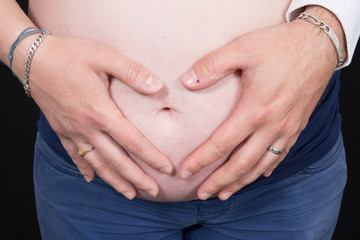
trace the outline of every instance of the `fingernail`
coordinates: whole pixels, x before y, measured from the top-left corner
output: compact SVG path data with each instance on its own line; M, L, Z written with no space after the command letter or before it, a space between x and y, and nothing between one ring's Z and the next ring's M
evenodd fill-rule
M227 192L222 194L221 195L221 200L226 200L232 196L234 194L231 192Z
M267 172L266 172L262 175L265 177L269 177L272 173L274 171L269 171Z
M135 197L134 196L131 192L125 192L121 193L128 199L131 200Z
M191 171L185 170L183 172L182 170L180 177L183 179L187 179L189 178L194 174L190 172Z
M191 70L190 70L183 75L183 83L187 85L193 85L198 81L198 77L192 68Z
M206 200L211 197L211 194L207 193L208 192L204 192L199 194L199 198L202 200Z
M90 183L91 182L93 178L89 176L85 175L84 176L84 177L87 183Z
M172 168L170 167L163 167L159 170L162 172L170 175L172 172Z
M158 79L153 78L155 77L150 76L149 77L145 79L143 83L143 88L144 86L145 90L152 91L156 91L160 90L163 86L163 83Z
M149 193L148 194L154 197L156 197L158 193L154 190L149 190L145 192Z

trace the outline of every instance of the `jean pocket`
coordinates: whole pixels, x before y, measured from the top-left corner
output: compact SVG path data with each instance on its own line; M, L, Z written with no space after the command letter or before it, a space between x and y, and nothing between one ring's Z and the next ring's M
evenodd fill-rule
M53 149L46 142L38 132L37 139L35 145L35 151L34 158L35 162L40 160L48 165L48 166L53 168L59 172L69 175L77 177L82 178L82 176L75 164L71 164L67 161L61 156Z
M323 157L314 163L305 168L298 173L303 174L315 174L323 171L329 168L335 164L338 161L345 158L345 151L342 136L340 136L339 139L331 150Z
M74 163L70 163L65 159L55 150L44 140L40 133L38 133L36 142L35 146L35 150L34 159L35 163L41 163L41 165L54 170L61 174L78 179L78 180L85 181L83 176L77 167ZM91 182L111 190L114 191L112 187L106 183L95 174L95 178Z

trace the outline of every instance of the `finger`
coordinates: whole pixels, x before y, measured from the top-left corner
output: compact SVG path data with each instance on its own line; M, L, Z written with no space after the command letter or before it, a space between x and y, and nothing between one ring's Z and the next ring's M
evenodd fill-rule
M218 195L219 199L223 200L227 200L229 198L235 193L242 189L244 187L253 182L262 174L262 170L272 164L274 163L272 162L267 162L266 159L262 159L257 162L258 163L246 173L242 176L236 181L225 187L221 190L219 191ZM277 161L276 159L276 163L280 163L281 161L279 158Z
M155 94L160 92L164 86L162 81L158 77L143 66L142 65L122 56L114 51L110 50L111 51L104 51L105 56L103 58L104 61L98 64L109 74L119 79L129 86L141 93L146 94Z
M277 140L273 145L278 147L284 151L279 155L278 155L268 151L265 151L260 159L256 163L252 168L242 175L233 183L229 185L224 187L221 191L219 191L218 195L221 200L226 200L235 193L244 187L253 182L265 172L273 165L278 165L285 157L288 151L287 147L280 147L286 145L287 139L282 140Z
M117 117L113 114L108 116L113 118L110 121L111 124L108 125L108 129L103 130L110 135L114 140L129 152L133 154L138 158L149 165L151 167L157 170L167 174L172 174L174 168L172 163L168 157L162 153L141 134L135 127L122 116Z
M274 170L279 164L286 156L290 150L291 148L296 142L299 135L295 135L297 136L293 136L288 142L284 148L283 154L282 152L280 159L279 157L273 164L271 164L268 168L263 174L264 177L269 177L272 173ZM274 144L277 145L278 145L278 143Z
M169 158L162 153L144 137L142 133L123 116L113 101L109 96L102 92L102 97L103 101L97 102L96 106L92 105L87 108L77 109L81 118L85 118L88 127L85 129L82 124L80 133L89 137L93 133L97 133L97 128L109 135L124 148L146 163L153 168L164 173L172 174L174 168L172 163ZM98 77L95 73L93 77ZM95 139L94 135L91 139Z
M63 146L72 159L74 163L78 168L80 172L84 177L87 182L91 182L94 178L95 176L95 172L93 169L85 160L78 156L77 151L79 150L76 146L74 142L69 139L59 136L60 139ZM86 148L87 149L91 148L90 147L91 146L86 146L89 148ZM85 149L84 145L83 149Z
M118 192L122 194L127 198L131 200L132 199L136 196L136 190L133 185L123 178L113 169L104 161L95 148L91 153L87 154L84 158L95 170L97 175L105 182L115 189Z
M150 196L156 197L159 191L159 187L153 178L146 174L144 172L136 163L133 159L130 158L127 154L112 138L105 134L99 134L93 142L96 147L97 152L98 152L111 168L115 170L120 176L132 184L139 189L146 191ZM94 165L100 162L95 162L91 164ZM95 171L98 172L98 170Z
M190 90L197 90L206 88L215 84L221 79L222 79L239 69L245 68L245 60L244 56L239 49L239 41L235 40L224 46L207 55L194 64L195 65L183 75L181 80L183 85Z
M223 200L227 200L229 198L235 193L242 189L244 187L255 181L260 176L264 173L264 169L269 167L273 165L278 165L283 159L283 157L280 157L275 160L275 162L269 161L269 158L266 158L259 160L255 166L242 176L236 181L220 190L218 194L219 199Z
M270 143L273 137L270 132L264 129L256 132L234 150L229 160L222 166L217 170L199 187L198 192L199 198L204 199L216 193L220 190L237 181L240 177L244 175L254 167L264 154Z
M179 169L179 175L181 179L186 179L199 172L203 168L208 166L232 152L234 148L247 138L248 136L252 134L253 128L246 120L242 120L247 118L247 114L243 114L240 118L236 116L235 112L226 122L217 129L208 141L207 141L186 158L186 159Z
M102 160L95 150L92 151L85 155L85 157L81 157L77 154L79 149L85 150L93 147L89 144L79 144L80 148L76 146L73 141L60 135L59 136L64 147L81 173L84 177L87 182L92 181L95 176L95 171L93 167L87 162L92 162L95 166L98 176L107 183L111 186L118 192L122 194L131 201L136 195L136 191L132 185L121 177Z
M278 155L270 151L266 151L261 158L252 169L247 172L236 181L228 186L221 190L218 195L221 200L226 200L235 193L244 187L253 182L261 175L266 175L266 172L271 171L271 173L286 156L291 148L294 144L296 142L297 136L290 138L290 140L286 138L280 139L274 142L271 146L277 146L273 148L282 149L282 153Z
M268 152L264 154L264 156L265 160L261 160L259 161L265 162L269 162L269 165L267 166L264 165L263 168L258 170L260 173L262 170L262 175L265 177L269 177L272 173L273 171L278 165L286 156L288 152L288 148L286 147L281 148L273 147L273 149L281 150L282 152L278 154L271 152L268 148ZM283 144L280 144L279 142L272 145L277 146L285 145L287 143Z
M277 160L270 165L269 164L268 168L263 174L264 177L270 177L273 172L275 169L280 163L283 159L284 158L278 158Z

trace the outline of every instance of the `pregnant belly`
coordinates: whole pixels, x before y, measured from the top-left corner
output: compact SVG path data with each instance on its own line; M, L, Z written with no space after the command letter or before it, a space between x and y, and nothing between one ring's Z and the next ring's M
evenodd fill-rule
M226 160L226 157L209 166L193 177L187 180L183 180L178 177L178 170L184 159L203 142L208 139L217 127L228 118L233 111L241 95L242 89L240 78L237 74L232 74L217 85L205 90L197 92L190 92L183 87L178 79L169 82L165 81L165 87L163 91L154 96L149 96L141 95L123 84L122 82L116 79L111 79L110 91L113 99L127 119L135 125L156 147L170 158L174 164L176 172L173 176L166 175L154 170L131 154L132 158L140 165L143 170L154 178L158 182L160 189L159 196L155 199L151 198L145 193L138 191L137 197L160 201L179 201L196 199L196 191L198 187L205 179L211 173Z
M145 96L134 91L117 79L112 79L109 90L113 99L123 113L155 146L172 160L177 170L185 158L193 151L208 139L218 126L230 116L241 96L242 88L240 76L234 73L212 87L201 91L191 92L181 85L180 78L195 62L205 55L247 32L257 29L285 22L284 16L290 0L266 1L240 0L200 0L196 1L190 0L173 1L159 0L146 1L138 0L128 1L120 0L108 0L104 2L93 0L29 0L29 15L37 26L49 30L55 35L86 38L106 45L123 55L143 65L155 74L163 81L165 86L162 92L154 96ZM145 172L154 177L160 187L159 197L154 199L140 191L137 196L156 201L179 201L195 199L198 186L217 168L225 161L226 157L204 169L198 174L186 181L179 179L177 171L173 176L162 174L150 168L138 159L132 156Z

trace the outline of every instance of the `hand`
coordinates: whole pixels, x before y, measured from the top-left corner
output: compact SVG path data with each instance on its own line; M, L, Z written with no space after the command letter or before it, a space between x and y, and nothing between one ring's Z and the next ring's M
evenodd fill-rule
M273 170L284 158L289 150L295 143L300 133L305 127L312 112L323 93L330 78L336 66L337 58L335 50L327 36L314 26L302 20L297 20L293 22L252 32L238 38L221 48L216 50L197 62L183 77L182 82L185 87L194 91L212 86L218 81L237 70L241 71L241 79L243 86L243 94L235 110L229 119L219 127L209 140L187 157L180 169L179 174L181 178L186 179L231 152L230 156L227 162L208 177L198 189L198 197L204 200L217 193L220 199L226 200L234 193L255 180L261 175L269 176ZM277 155L266 150L269 146L284 150L283 154Z
M88 182L94 178L95 173L117 191L129 199L135 198L136 192L135 187L146 191L153 196L157 195L159 188L154 179L144 173L140 167L127 155L126 150L132 153L155 169L171 175L173 167L171 161L154 147L138 130L125 119L110 97L108 89L110 78L114 77L122 81L139 92L145 94L154 94L161 91L163 84L156 76L138 64L122 56L105 46L86 40L59 37L50 35L46 38L37 51L32 62L30 80L31 95L42 110L50 124L59 137L64 147ZM85 150L90 149L92 145L96 149L82 158L77 155L78 149Z

